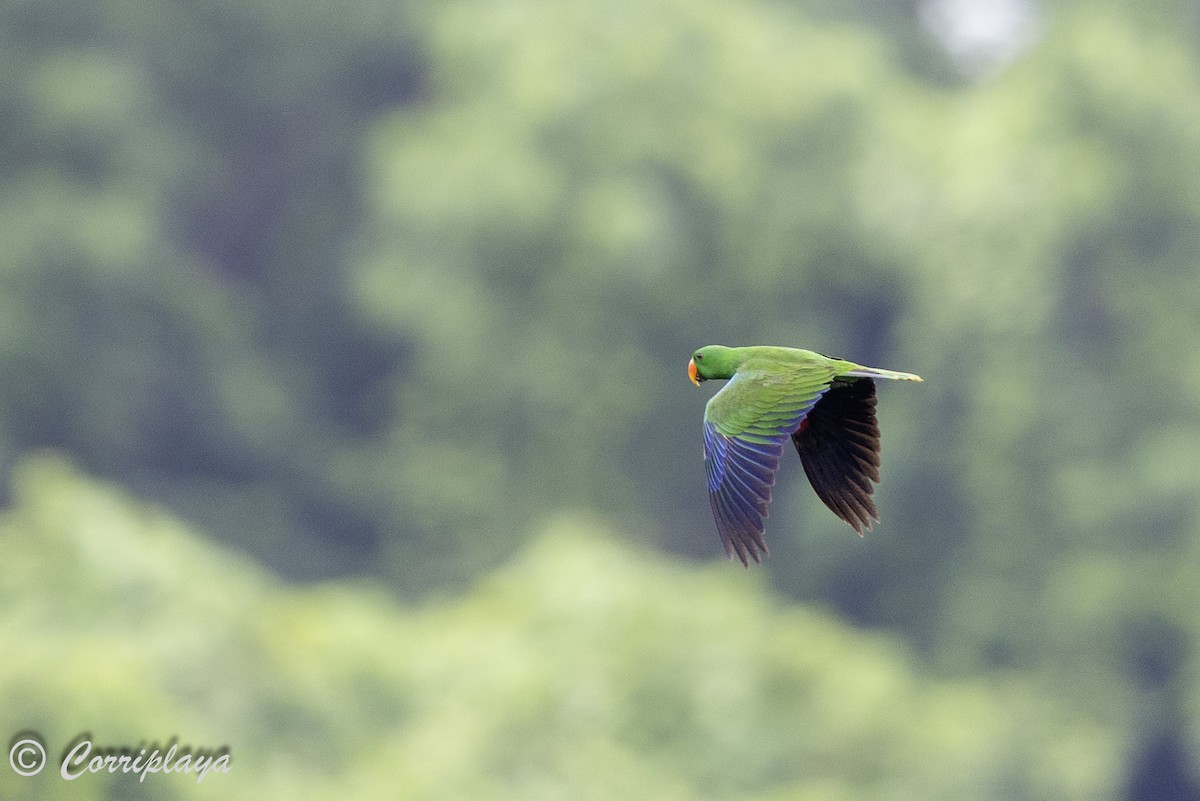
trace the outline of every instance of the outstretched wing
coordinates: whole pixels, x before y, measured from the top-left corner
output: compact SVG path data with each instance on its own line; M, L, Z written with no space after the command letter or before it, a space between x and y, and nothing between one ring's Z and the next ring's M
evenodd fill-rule
M705 457L710 505L722 543L730 558L735 553L747 566L751 558L758 562L768 550L763 535L773 485L787 434L767 442L752 442L721 434L711 422L704 424Z
M839 517L849 524L861 535L870 529L879 516L872 496L875 484L880 483L880 432L876 417L876 397L874 380L867 378L848 381L836 380L809 413L801 427L791 436L810 482L820 499Z
M759 562L768 549L763 536L775 476L786 442L828 387L829 376L822 374L781 380L777 377L738 373L706 406L704 426L704 446L710 504L721 540L729 557L735 554L747 566L750 559Z

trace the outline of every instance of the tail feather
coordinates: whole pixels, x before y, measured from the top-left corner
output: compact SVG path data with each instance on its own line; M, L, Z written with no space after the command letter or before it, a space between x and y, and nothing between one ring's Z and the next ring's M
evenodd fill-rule
M879 378L908 381L922 382L924 380L920 376L910 373L889 370L880 368L862 367L858 367L843 374L843 375L852 377L869 378Z

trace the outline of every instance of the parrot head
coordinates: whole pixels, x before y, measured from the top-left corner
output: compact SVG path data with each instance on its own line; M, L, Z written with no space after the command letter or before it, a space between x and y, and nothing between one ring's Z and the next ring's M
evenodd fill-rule
M711 379L730 379L737 368L735 351L727 347L716 345L711 345L698 349L690 359L688 365L688 375L691 381L699 386L700 382Z

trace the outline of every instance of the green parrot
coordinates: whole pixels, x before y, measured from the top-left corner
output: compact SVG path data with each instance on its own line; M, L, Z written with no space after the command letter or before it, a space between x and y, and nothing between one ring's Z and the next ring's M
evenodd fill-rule
M768 346L730 348L712 344L695 351L688 364L688 376L697 385L707 379L731 379L706 404L704 418L704 453L710 503L720 538L730 559L736 553L745 566L769 552L763 536L775 476L788 438L794 443L809 481L822 501L861 535L880 519L871 494L880 479L880 434L876 417L875 378L922 382L918 375L863 366L803 349Z

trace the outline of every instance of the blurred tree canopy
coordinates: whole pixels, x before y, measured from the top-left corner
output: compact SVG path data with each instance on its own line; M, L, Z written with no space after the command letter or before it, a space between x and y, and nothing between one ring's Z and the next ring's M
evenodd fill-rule
M1200 698L1193 598L1200 596L1200 67L1194 9L1113 2L1029 8L1036 34L1011 63L965 72L924 29L931 6L948 3L362 1L322 8L274 1L131 4L12 1L0 7L0 479L42 585L0 567L29 607L60 602L51 588L90 587L118 629L135 625L125 600L103 593L111 559L80 580L51 560L51 531L24 521L15 469L31 453L51 447L121 492L106 494L77 477L90 514L112 506L168 509L171 528L208 535L266 568L240 566L230 598L288 597L268 578L378 582L403 602L477 610L446 613L447 625L537 604L505 595L522 570L548 571L547 560L612 560L610 593L632 592L664 570L698 616L772 599L794 612L753 611L792 632L727 646L770 674L776 648L883 649L868 681L898 682L896 707L869 709L871 734L891 743L877 763L840 753L837 776L886 774L895 763L909 792L920 761L901 748L921 720L936 730L972 704L1008 744L986 754L944 741L948 761L986 760L969 792L951 777L922 791L935 797L1200 797ZM923 374L922 386L882 391L884 523L866 541L847 536L812 495L793 459L780 475L765 585L721 564L723 579L686 563L720 556L704 496L698 421L707 395L687 385L682 364L696 345L793 344ZM799 732L781 732L785 692L757 695L762 714L742 729L769 741L721 792L786 798L888 795L879 785L823 786L779 767L789 753L816 759ZM655 753L662 797L691 797L714 775L685 760L718 753L702 733ZM328 600L351 632L360 611L367 619L426 615L335 589L296 590L299 622ZM486 757L469 749L444 759L464 782L459 796L498 797L537 771L486 755L515 785L468 765ZM581 761L617 760L625 777L652 773L623 732L598 740L593 752L532 712L548 750L556 737L579 746ZM108 622L86 618L59 630L35 651L101 647ZM514 738L523 718L472 721L462 710L435 710L476 730L480 749ZM351 721L353 714L282 700L261 721ZM384 695L408 693L403 654L367 682ZM630 648L625 669L682 670L684 659ZM567 647L501 625L516 651ZM1061 766L1020 748L1066 736ZM550 678L512 703L557 705ZM224 659L258 659L231 646L207 652L217 677ZM114 719L132 729L180 700ZM275 613L245 638L286 637ZM399 622L359 636L419 637ZM599 520L545 540L556 520ZM187 535L198 560L229 559ZM66 701L34 716L55 730ZM237 684L251 699L268 692L241 673ZM479 619L444 637L484 637ZM166 630L159 630L157 664L174 652ZM654 676L625 675L634 703L639 682Z
M1119 778L1120 741L1079 710L1039 695L1013 675L935 681L918 673L910 650L893 636L860 632L822 612L777 606L764 587L722 564L688 568L644 549L623 545L596 523L567 517L546 525L532 549L461 597L401 612L378 590L335 585L289 588L230 552L214 548L167 515L83 478L61 460L41 458L21 468L12 509L0 521L7 566L0 576L0 597L14 613L2 622L4 641L26 644L0 666L0 688L9 700L0 720L14 731L31 724L44 735L52 764L33 779L0 772L4 798L288 798L655 799L1095 799ZM230 750L230 770L196 781L191 775L86 775L68 783L57 776L60 746L86 730L97 745L136 745L151 740Z

